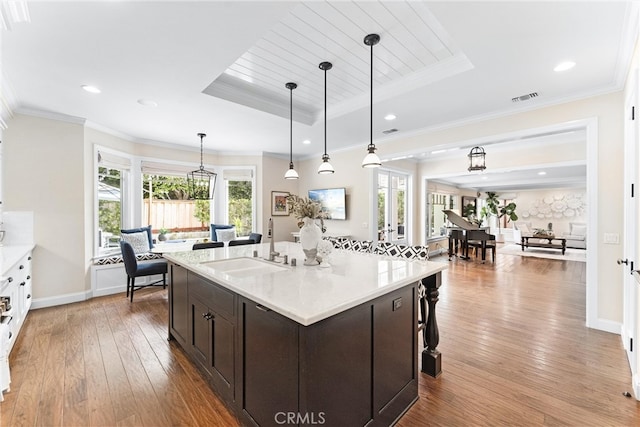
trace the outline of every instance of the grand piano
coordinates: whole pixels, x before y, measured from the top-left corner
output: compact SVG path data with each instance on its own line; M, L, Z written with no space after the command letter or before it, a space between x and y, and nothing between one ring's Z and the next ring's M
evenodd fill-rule
M481 250L482 262L484 263L486 259L486 249L492 249L493 262L495 259L495 252L496 248L495 241L495 236L487 232L488 227L480 227L477 225L469 222L452 210L442 210L446 214L449 222L455 225L455 227L447 227L449 231L448 238L449 245L448 250L449 261L455 255L462 259L469 260L469 248L473 247Z

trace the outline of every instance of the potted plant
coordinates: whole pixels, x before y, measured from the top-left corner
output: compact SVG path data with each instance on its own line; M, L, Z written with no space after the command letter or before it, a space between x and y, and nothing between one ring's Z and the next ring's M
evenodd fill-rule
M508 221L517 221L518 217L515 211L517 205L513 202L501 206L500 196L495 192L486 192L485 206L481 210L481 217L495 218L497 230L496 239L503 235L500 234L500 218L506 216ZM499 238L503 240L503 237Z
M167 234L169 230L165 228L161 228L159 231L158 240L161 241L166 241L167 239L166 233Z

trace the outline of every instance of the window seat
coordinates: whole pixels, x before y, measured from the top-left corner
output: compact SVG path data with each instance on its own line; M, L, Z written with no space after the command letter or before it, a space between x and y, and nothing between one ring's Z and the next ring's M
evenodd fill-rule
M123 259L120 253L116 255L113 255L95 258L94 257L93 264L96 265L104 265L119 264L123 263ZM137 261L144 261L149 260L162 259L162 255L160 254L148 252L149 253L136 254Z

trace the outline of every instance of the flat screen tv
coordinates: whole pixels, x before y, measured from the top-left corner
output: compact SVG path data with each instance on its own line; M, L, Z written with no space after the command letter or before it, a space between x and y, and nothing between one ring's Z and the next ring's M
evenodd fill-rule
M328 219L337 220L346 220L346 188L331 188L329 189L325 189L309 190L308 193L309 199L320 202L323 212L327 212L328 216Z

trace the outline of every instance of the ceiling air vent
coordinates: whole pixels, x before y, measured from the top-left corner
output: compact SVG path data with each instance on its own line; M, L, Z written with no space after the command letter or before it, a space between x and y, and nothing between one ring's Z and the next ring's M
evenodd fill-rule
M393 129L390 129L382 131L383 134L388 134L386 135L394 133L398 131L399 130L395 128L391 128Z
M529 100L538 96L538 93L536 92L532 92L534 93L531 93L516 97L512 98L512 102L516 102L525 101Z

